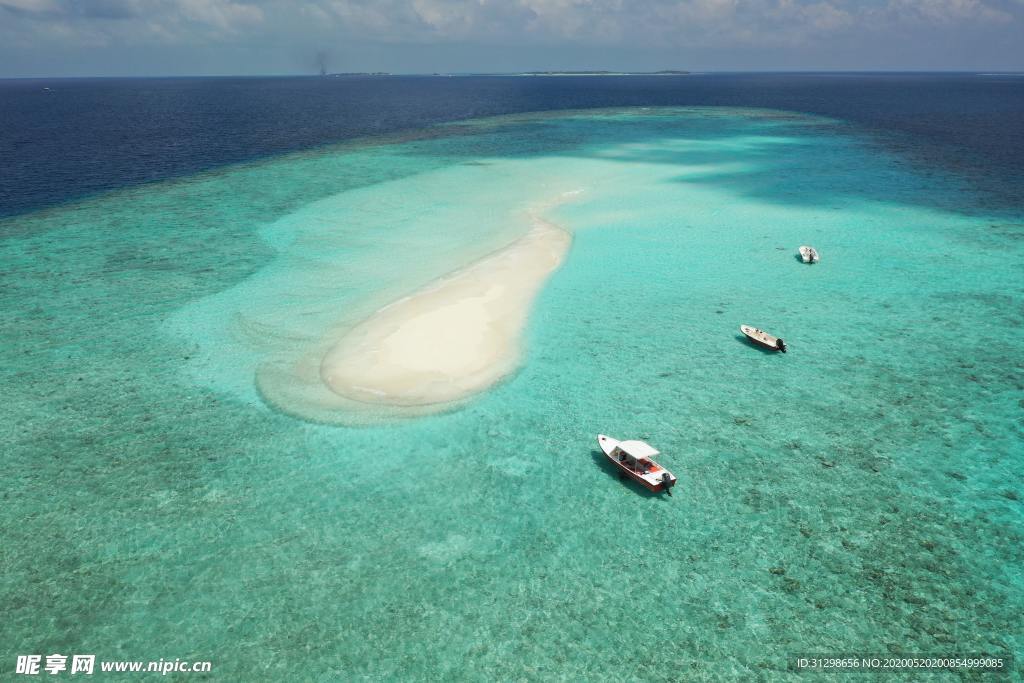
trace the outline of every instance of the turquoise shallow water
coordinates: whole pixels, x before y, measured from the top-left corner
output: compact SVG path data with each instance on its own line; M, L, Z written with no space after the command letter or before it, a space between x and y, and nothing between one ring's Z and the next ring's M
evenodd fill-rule
M792 677L791 659L799 653L1024 653L1022 390L1022 215L995 211L940 172L923 172L842 121L736 108L606 111L480 120L375 144L329 148L127 191L0 222L4 464L0 640L18 653L93 652L105 659L208 659L223 679L712 680ZM457 410L412 419L313 412L279 369L317 348L324 336L522 233L517 210L579 190L549 215L575 234L570 255L540 296L527 330L524 366L515 376ZM595 433L650 439L682 481L673 498L652 497L617 481L596 453ZM738 339L740 323L756 324L788 339L788 355L765 354ZM820 248L822 264L803 267L794 251L805 242Z

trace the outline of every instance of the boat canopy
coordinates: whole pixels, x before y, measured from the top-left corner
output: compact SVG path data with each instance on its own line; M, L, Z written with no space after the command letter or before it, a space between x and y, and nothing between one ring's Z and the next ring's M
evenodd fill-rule
M637 440L627 440L619 443L618 448L626 453L635 459L651 457L659 454L659 451L643 441Z

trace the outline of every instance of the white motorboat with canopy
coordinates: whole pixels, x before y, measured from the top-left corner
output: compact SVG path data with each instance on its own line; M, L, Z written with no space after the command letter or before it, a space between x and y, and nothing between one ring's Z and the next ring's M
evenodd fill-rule
M666 491L671 496L671 489L677 482L677 477L653 460L654 456L659 455L659 451L643 441L637 440L621 441L599 433L598 442L603 452L618 470L620 476L625 476L639 483L649 490L656 492Z
M820 256L816 249L810 246L799 246L799 251L801 258L804 263L816 263L820 260Z

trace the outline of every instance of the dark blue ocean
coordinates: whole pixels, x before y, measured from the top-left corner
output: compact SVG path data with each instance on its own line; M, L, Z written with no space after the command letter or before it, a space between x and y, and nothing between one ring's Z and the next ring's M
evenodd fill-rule
M1019 206L1022 200L1024 145L1024 77L966 74L800 74L698 74L680 77L425 77L101 79L0 81L0 215L10 215L125 186L190 174L229 164L366 136L389 134L448 121L520 112L629 106L698 105L769 108L840 118L879 134L895 148L956 173L987 192L991 202Z

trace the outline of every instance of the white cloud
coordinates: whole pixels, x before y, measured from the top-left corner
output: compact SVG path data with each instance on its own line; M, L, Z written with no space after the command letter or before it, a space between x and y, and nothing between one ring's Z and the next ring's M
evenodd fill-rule
M1002 10L979 0L890 0L888 11L898 20L911 23L924 22L943 24L974 21L987 22L1004 22L1012 20L1013 16Z
M1020 0L959 0L567 0L0 0L0 37L29 44L34 40L78 45L209 44L231 41L294 43L352 40L386 43L458 43L561 46L572 45L642 49L749 48L814 45L827 46L834 37L909 28L924 34L936 28L992 25L1018 21Z
M172 15L179 13L187 21L208 25L229 32L239 32L253 26L259 25L264 20L264 13L262 8L256 5L239 3L232 0L175 0L171 4L175 12L168 12Z
M0 0L0 22L6 25L12 38L25 42L36 40L60 41L64 45L94 46L124 44L131 45L146 44L152 41L163 43L215 41L227 37L243 35L260 25L265 17L263 8L259 4L234 0Z
M56 0L0 0L0 10L5 9L27 12L51 12L59 9L60 3Z

